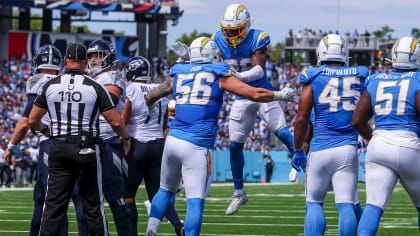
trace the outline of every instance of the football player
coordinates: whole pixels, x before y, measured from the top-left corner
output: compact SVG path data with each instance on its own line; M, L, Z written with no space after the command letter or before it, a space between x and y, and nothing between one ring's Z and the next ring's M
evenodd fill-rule
M170 75L174 77L169 79L158 87L149 91L146 97L146 104L153 105L161 97L173 93L176 101L175 117L172 123L165 144L162 162L160 189L153 199L146 235L155 235L165 212L170 198L174 195L178 188L181 177L182 177L187 198L187 210L185 222L185 232L187 236L199 235L201 230L202 216L204 205L204 200L208 193L212 178L212 151L216 136L218 115L223 101L223 89L254 101L263 102L270 102L274 100L281 100L290 101L294 99L294 92L290 89L286 89L280 92L274 92L261 88L255 88L241 82L232 75L229 64L223 63L216 63L219 59L219 50L216 43L209 38L201 37L194 40L190 45L191 55L191 64L178 64L171 68Z
M270 36L265 32L260 30L250 29L251 23L250 12L241 4L230 4L224 11L220 23L221 30L215 33L212 37L220 49L223 61L230 64L234 70L235 77L253 87L274 90L267 77L266 70L265 71L267 47L270 43ZM287 146L288 150L292 153L293 149L293 138L287 126L284 113L278 102L273 102L261 104L247 99L241 96L237 96L231 108L229 126L231 167L233 178L235 191L230 204L226 211L226 215L231 215L236 213L241 205L246 203L248 200L247 196L243 189L243 185L244 179L243 175L244 163L243 146L253 127L258 113L259 112L277 137Z
M317 51L319 67L309 68L302 70L299 83L303 84L302 94L300 98L294 133L295 147L292 164L295 169L306 171L306 213L304 227L305 235L323 235L326 227L325 217L322 208L327 191L331 186L334 191L336 204L339 214L339 235L356 235L357 219L354 203L357 190L358 164L357 150L358 146L358 135L351 125L351 119L363 89L364 82L370 73L366 67L345 67L347 60L347 51L344 39L337 34L329 34L320 40ZM313 126L313 137L310 144L310 156L306 170L306 157L303 147L312 107L314 107L315 119Z
M33 59L33 65L35 69L35 75L28 79L26 88L27 92L27 102L21 119L18 123L12 137L4 156L6 160L10 158L13 153L14 147L20 143L26 135L29 129L28 118L38 92L42 89L43 85L51 79L57 76L61 70L62 56L59 50L54 45L44 45L38 49L37 53ZM34 210L31 223L29 236L37 236L39 233L47 188L48 170L48 155L51 143L49 139L39 132L35 132L34 139L39 139L39 144L36 140L34 145L39 145L39 160L37 166L38 173L33 195L34 203ZM78 226L79 235L87 235L87 225L83 213L83 205L78 193L78 185L76 183L72 198L75 207ZM44 124L50 124L50 118L46 114L42 119ZM61 229L60 235L67 235L67 225Z
M400 181L420 214L420 140L418 136L420 129L420 73L416 72L420 64L420 43L412 37L403 37L394 44L392 51L392 64L395 72L377 74L370 76L364 93L353 116L352 125L363 137L370 141L367 148L366 159L366 206L360 222L359 231L359 236L368 236L375 235L378 228L381 216L386 207L389 198L398 180ZM373 115L375 126L373 134L368 122Z
M100 145L101 152L102 176L102 190L112 212L118 234L121 235L130 235L129 230L130 211L129 207L124 200L124 181L123 176L127 171L127 162L123 159L124 153L124 149L123 144L119 144L119 136L114 132L109 124L102 115L99 116L99 123L100 137L103 141ZM100 39L92 42L89 46L87 52L89 71L93 79L103 85L109 93L116 107L117 111L121 114L123 110L125 102L125 80L117 72L111 70L112 65L116 62L116 55L114 46L108 41Z
M125 184L125 201L129 205L131 212L131 231L136 233L132 235L137 235L137 228L138 214L135 202L135 197L139 186L144 178L148 198L151 202L159 188L160 180L161 163L164 145L164 139L163 132L166 123L165 116L169 99L165 97L159 100L153 111L149 112L148 108L145 102L145 97L148 91L158 86L158 84L147 83L152 79L151 64L145 57L132 57L127 63L124 69L125 75L125 79L130 82L127 87L127 92L125 106L122 115L122 119L126 123L132 137L130 151L126 157L128 168L128 175ZM173 204L169 204L166 216L170 222L174 225L176 234L182 236L183 226L176 212Z

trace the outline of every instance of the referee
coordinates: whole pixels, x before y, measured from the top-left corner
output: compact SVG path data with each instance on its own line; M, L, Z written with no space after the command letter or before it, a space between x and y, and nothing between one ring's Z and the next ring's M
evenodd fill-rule
M108 235L103 205L101 175L102 177L99 155L99 122L98 117L101 113L124 142L124 149L127 154L130 148L130 136L124 124L121 120L109 95L105 88L84 74L87 62L86 55L86 49L82 44L74 43L67 48L64 60L66 67L66 73L51 80L45 84L36 99L29 117L29 123L30 127L50 137L52 141L48 162L49 166L49 174L47 194L41 223L40 236L58 235L60 228L64 227L65 217L70 197L72 193L76 179L79 178L80 193L84 207L84 212L87 220L89 235ZM51 127L42 123L41 119L47 111L51 119Z

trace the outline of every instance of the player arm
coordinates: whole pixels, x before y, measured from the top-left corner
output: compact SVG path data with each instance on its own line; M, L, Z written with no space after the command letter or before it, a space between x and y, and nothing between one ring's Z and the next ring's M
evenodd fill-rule
M266 60L266 54L267 50L265 46L263 48L256 50L253 54L251 58L251 64L253 67L247 71L241 72L236 72L234 73L236 77L242 81L246 82L250 82L256 80L261 79L264 75Z
M152 89L147 93L146 98L146 102L147 106L151 106L152 105L161 98L166 96L172 93L173 85L173 79L172 77L168 77L166 80L157 87Z
M132 104L130 100L128 99L126 99L124 109L122 113L121 118L126 125L127 125L130 119L132 110Z
M163 135L166 140L167 135L169 131L169 127L167 126L168 120L168 115L169 109L167 106L167 108L164 115L163 131Z
M111 85L106 85L104 86L109 93L111 97L113 102L115 105L118 104L119 98L120 100L121 92L121 88L117 87L119 86Z
M308 154L310 147L310 143L313 136L313 127L312 123L308 122L306 132L305 138L303 144L303 148L306 154Z
M309 85L303 85L302 92L301 96L300 96L298 108L298 112L295 123L294 136L294 146L295 150L301 150L306 136L308 122L314 102L313 97L313 91L311 86Z
M26 104L22 118L19 121L16 127L12 137L10 143L11 144L15 146L22 140L23 140L27 133L29 129L29 125L28 118L37 95L33 94L28 94L27 104Z
M420 114L420 92L417 92L416 96L415 97L416 108L417 112L419 112Z
M357 130L360 135L364 138L368 140L370 140L372 136L372 130L368 123L369 119L372 117L373 113L371 105L371 98L369 92L365 90L358 104L356 109L353 114L352 118L352 122L351 124L354 129Z
M49 135L49 130L48 125L42 123L41 121L42 117L46 114L47 110L48 109L40 107L36 104L35 103L30 114L29 115L29 125L31 129L39 131L48 137Z

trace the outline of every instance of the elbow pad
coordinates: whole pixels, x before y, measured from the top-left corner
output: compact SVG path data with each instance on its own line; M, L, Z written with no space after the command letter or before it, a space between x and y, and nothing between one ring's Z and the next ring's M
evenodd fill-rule
M234 75L240 80L244 82L249 82L254 81L260 79L264 76L264 69L259 65L253 66L250 70L242 72L238 72L238 73Z

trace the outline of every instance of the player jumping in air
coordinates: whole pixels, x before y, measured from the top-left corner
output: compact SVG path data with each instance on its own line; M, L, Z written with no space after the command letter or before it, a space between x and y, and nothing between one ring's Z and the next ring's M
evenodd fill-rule
M265 32L260 30L250 29L251 23L250 12L241 4L230 4L224 11L220 23L221 30L217 32L212 36L220 49L223 61L231 65L237 78L242 81L253 87L273 90L271 83L267 80L267 75L265 70L267 47L270 43L270 36ZM287 146L288 150L292 153L293 149L293 138L286 124L285 116L279 102L261 103L249 100L241 96L237 96L231 108L229 126L231 167L233 178L235 191L233 195L232 200L226 212L228 216L236 213L241 205L246 203L248 200L247 196L243 189L244 176L243 178L244 161L243 146L254 125L258 112L262 115L264 120L279 139Z

